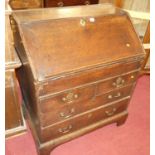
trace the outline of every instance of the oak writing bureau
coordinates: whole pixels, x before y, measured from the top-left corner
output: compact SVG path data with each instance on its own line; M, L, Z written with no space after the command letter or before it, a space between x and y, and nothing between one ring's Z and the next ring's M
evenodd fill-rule
M18 11L13 13L15 24L14 39L15 37L15 46L21 59L23 66L18 69L18 76L25 100L29 118L29 122L35 139L39 154L44 155L49 155L52 149L61 144L103 126L112 123L116 123L120 125L124 123L128 114L127 109L145 55L143 48L127 13L114 7L110 4L99 4L95 5L56 8L46 9L39 9L23 11Z

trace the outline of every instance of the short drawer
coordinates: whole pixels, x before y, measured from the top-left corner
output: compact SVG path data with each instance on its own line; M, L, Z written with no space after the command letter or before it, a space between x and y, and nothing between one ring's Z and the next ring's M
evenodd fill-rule
M49 98L40 100L40 105L39 103L40 109L40 110L42 113L46 113L56 111L58 109L65 108L72 104L76 104L76 103L78 104L82 102L86 102L94 97L95 93L95 91L96 85L91 85L89 86L76 89L71 89L73 90L66 91L57 95L51 96Z
M93 109L93 110L86 113L84 113L80 116L78 117L74 117L74 118L64 122L57 125L51 126L44 128L42 128L40 135L40 140L43 142L60 137L64 135L69 134L79 129L83 128L99 121L115 115L119 113L124 111L127 107L129 101L128 99L117 102L114 102L108 105L109 106L104 106L99 108Z
M127 74L121 75L120 76L107 80L104 81L99 83L97 86L97 88L96 95L100 95L103 94L108 91L112 90L116 88L120 88L127 85L134 83L136 81L139 74L139 72L132 72Z
M50 108L48 111L46 107L46 112L41 113L40 118L41 126L45 127L46 126L57 123L59 123L68 119L72 118L74 116L79 114L90 110L94 108L100 107L106 104L110 103L114 101L128 97L130 97L131 92L133 87L133 85L129 85L131 86L124 87L120 89L120 88L114 90L105 94L97 96L94 98L90 100L88 100L81 102L77 102L73 104L69 105L66 104L65 106L57 105L57 108ZM43 108L43 103L42 106Z
M73 88L74 87L91 83L108 78L115 76L135 70L140 69L141 65L141 62L139 61L134 62L122 63L114 64L107 67L99 67L94 69L90 69L79 73L76 73L68 75L58 77L54 79L49 80L48 82L44 82L40 84L39 92L39 96L43 96L49 94L51 94Z

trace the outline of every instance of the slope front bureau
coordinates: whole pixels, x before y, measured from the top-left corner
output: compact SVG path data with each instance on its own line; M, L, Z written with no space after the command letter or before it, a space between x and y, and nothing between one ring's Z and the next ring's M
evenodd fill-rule
M37 145L39 155L48 155L52 149L59 145L110 123L116 123L120 125L124 123L128 115L127 108L138 77L145 54L143 48L127 13L114 7L109 4L97 4L99 5L82 6L42 9L19 11L13 13L15 46L23 65L18 70L18 77L23 91L23 95L26 103L26 108L28 112L30 125Z

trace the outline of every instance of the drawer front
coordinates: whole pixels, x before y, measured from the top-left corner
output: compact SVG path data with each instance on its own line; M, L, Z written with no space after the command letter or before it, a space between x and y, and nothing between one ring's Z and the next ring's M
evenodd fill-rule
M107 91L108 91L112 90L116 88L120 88L127 85L135 82L136 81L139 74L139 72L134 72L127 74L113 78L111 80L100 82L102 83L98 84L96 94L97 95L103 94Z
M97 4L98 2L98 0L45 0L45 5L44 3L45 7L58 7L69 6L78 5L82 5Z
M88 70L84 72L78 73L71 75L67 75L63 77L57 78L41 84L39 90L39 96L43 96L45 95L54 93L66 90L67 89L71 89L72 87L76 87L82 85L91 83L114 76L115 76L132 71L138 69L140 69L141 65L141 62L139 61L135 62L131 62L127 63L115 64L111 66L107 67L101 67L94 69Z
M132 85L125 87L120 89L120 88L113 91L107 93L103 95L97 96L96 97L86 101L81 102L77 102L73 104L69 105L65 105L64 107L55 108L51 109L53 108L47 110L42 113L40 118L41 120L41 126L45 127L46 126L57 123L59 123L73 117L74 116L92 109L95 108L99 107L112 102L123 98L130 97L131 91L133 87L133 85Z
M92 99L94 97L95 93L95 87L96 89L95 85L91 85L89 86L76 89L73 89L69 91L67 91L63 93L61 93L53 97L48 98L50 99L41 100L39 105L40 107L40 111L43 113L52 112L56 110L61 108L65 108L70 105L74 103L75 105L75 103L86 102L88 100Z
M62 136L73 132L77 130L102 120L115 115L119 113L124 111L127 107L129 100L127 99L128 100L123 100L118 102L112 103L110 105L103 107L94 109L93 111L86 113L80 116L64 122L54 126L43 128L42 129L40 135L40 139L42 142L47 141L51 139L54 139Z

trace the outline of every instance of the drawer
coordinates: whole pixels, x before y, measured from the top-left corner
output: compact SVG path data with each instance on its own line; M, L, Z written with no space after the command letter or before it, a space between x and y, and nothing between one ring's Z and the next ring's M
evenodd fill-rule
M42 126L44 127L49 125L59 123L66 120L71 118L74 116L87 111L91 110L91 109L99 107L112 102L123 98L130 97L130 94L132 90L133 86L134 85L132 85L119 89L114 90L103 95L97 96L94 98L93 99L81 102L77 102L71 105L67 105L62 107L62 106L56 107L58 108L51 108L45 111L40 115L41 125Z
M74 103L75 105L75 103L86 102L88 100L92 99L94 97L95 93L95 87L96 89L95 85L91 85L89 86L76 89L74 89L61 93L57 95L55 95L46 99L44 99L40 100L40 105L39 103L40 111L43 113L45 113L57 110L57 109L64 108Z
M96 4L98 3L98 0L45 0L45 7L59 7L66 6L81 5Z
M75 117L72 119L64 122L57 125L51 126L44 128L42 128L40 135L40 140L43 142L60 137L64 135L69 134L79 129L83 128L99 121L115 115L119 113L124 111L127 107L129 100L127 99L128 100L123 100L118 102L114 102L108 105L109 106L104 106L99 108L93 109L93 110L86 113L82 113L84 114L78 117Z
M48 82L44 82L40 84L39 92L39 96L43 96L45 95L54 93L66 90L66 89L70 89L74 87L91 83L104 79L109 78L113 76L115 76L135 70L140 69L141 65L141 61L137 61L135 62L121 63L108 66L109 67L100 67L93 69L92 69L78 73L75 73L71 75L68 75L57 77L54 79L49 80Z
M108 91L112 90L116 88L120 88L124 86L135 82L136 81L139 74L139 72L134 72L127 74L116 77L109 80L106 80L98 84L96 94L97 95L103 94Z

